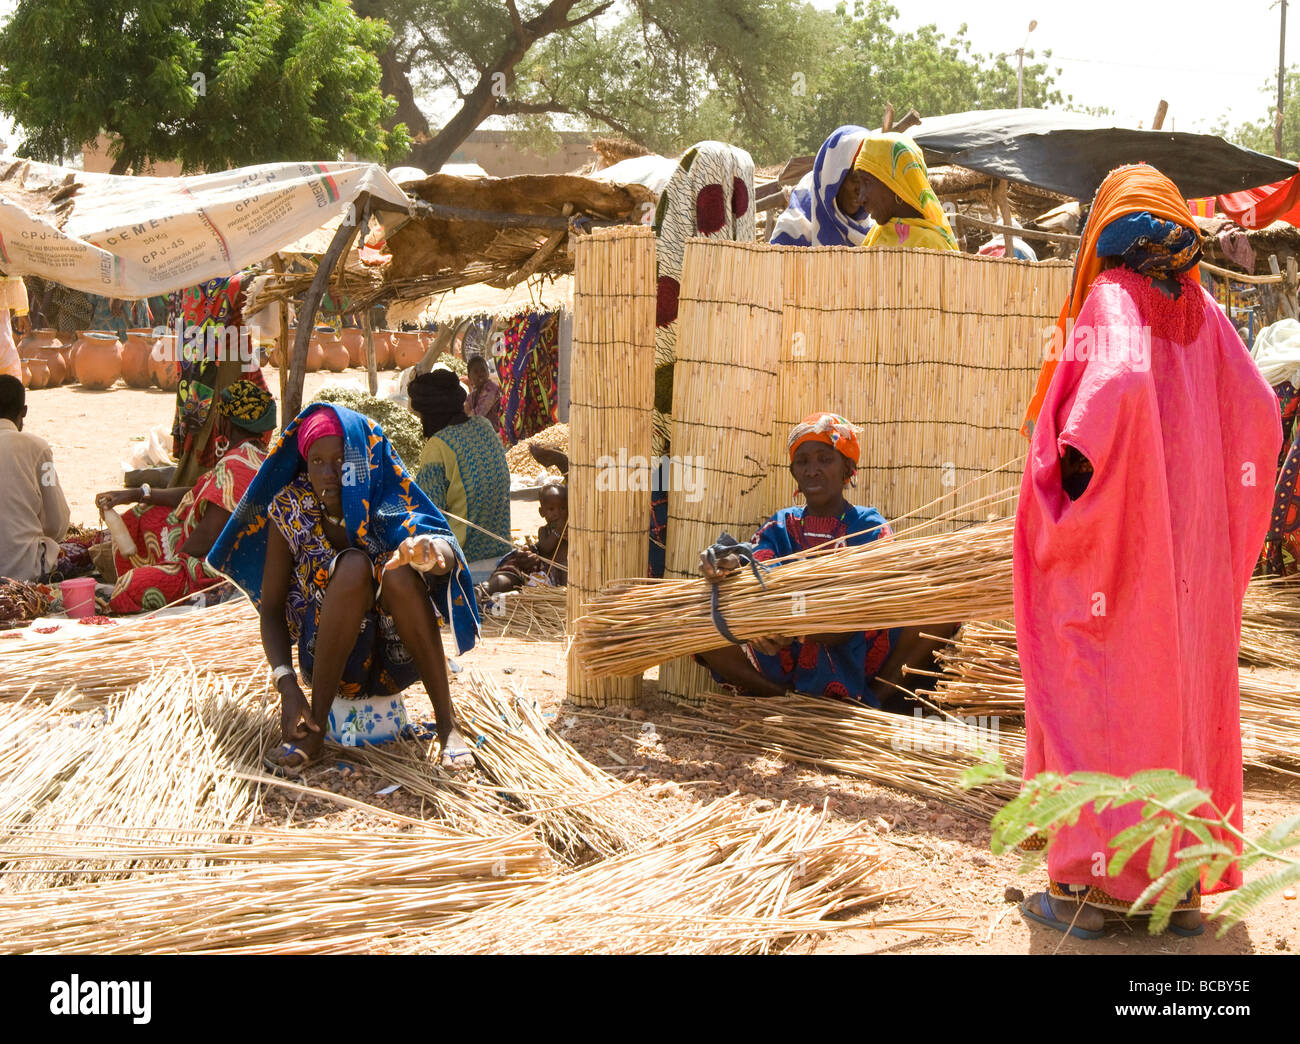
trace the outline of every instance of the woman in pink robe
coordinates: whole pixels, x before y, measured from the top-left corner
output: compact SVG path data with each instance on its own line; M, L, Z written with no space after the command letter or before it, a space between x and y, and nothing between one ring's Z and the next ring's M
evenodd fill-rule
M1153 168L1142 165L1114 170L1102 184L1076 264L1105 268L1074 294L1081 303L1037 416L1019 499L1014 548L1016 627L1026 691L1027 749L1024 773L1095 771L1126 777L1143 770L1168 768L1194 779L1241 828L1242 778L1237 657L1243 596L1267 529L1281 432L1276 401L1227 317L1195 278L1200 246L1180 192ZM1021 908L1030 919L1087 939L1097 937L1108 911L1126 911L1148 885L1148 851L1139 852L1116 877L1109 876L1110 839L1139 819L1138 805L1099 815L1087 809L1076 824L1055 831L1048 848L1049 892L1032 895ZM1184 936L1201 933L1200 888L1182 900L1170 926ZM1242 878L1236 866L1207 892L1237 888ZM1157 197L1164 213L1179 212L1179 221L1162 220L1144 203Z

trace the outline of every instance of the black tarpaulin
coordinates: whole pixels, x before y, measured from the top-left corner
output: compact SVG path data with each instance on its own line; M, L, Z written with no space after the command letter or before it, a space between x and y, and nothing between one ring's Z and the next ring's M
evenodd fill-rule
M1298 164L1235 145L1215 135L1183 132L1140 130L1118 127L1106 121L1075 113L1028 109L1012 109L971 112L926 118L909 134L924 150L928 164L953 163L996 177L1068 195L1088 203L1110 169L1134 162L1148 162L1172 179L1186 198L1220 195L1275 182L1296 175Z

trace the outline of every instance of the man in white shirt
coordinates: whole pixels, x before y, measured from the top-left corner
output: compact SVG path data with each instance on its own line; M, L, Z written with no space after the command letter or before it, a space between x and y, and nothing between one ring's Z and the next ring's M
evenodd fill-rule
M20 381L8 375L0 375L0 576L27 581L37 580L56 567L59 551L59 540L65 535L70 518L70 512L54 469L52 450L46 441L35 435L21 431L27 411L24 388Z

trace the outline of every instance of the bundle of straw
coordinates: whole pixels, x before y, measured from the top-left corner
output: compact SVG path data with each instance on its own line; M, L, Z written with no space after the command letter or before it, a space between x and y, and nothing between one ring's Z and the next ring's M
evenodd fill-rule
M961 715L998 715L1007 719L1023 718L1025 711L1025 691L1020 669L1014 625L1007 622L972 621L963 626L948 646L936 654L942 666L941 673L910 672L935 679L932 689L917 689L917 694L949 712ZM1295 685L1263 677L1244 667L1239 673L1243 758L1248 764L1292 775L1276 762L1300 763L1300 712Z
M404 935L431 929L492 902L534 888L552 865L544 847L526 830L507 837L480 838L429 825L417 833L246 829L226 841L188 840L180 836L161 842L147 832L118 831L116 839L101 839L92 849L96 860L119 865L192 867L123 880L0 894L0 953L347 953L383 951ZM70 862L79 858L76 834L68 831L29 837L19 858L31 866Z
M50 828L87 829L106 824L159 829L154 840L165 843L172 835L214 840L239 823L251 821L258 807L256 787L229 772L257 767L273 726L271 711L232 679L165 670L108 703L101 713L68 715L65 703L43 708L39 715L20 705L16 721L5 725L10 740L0 767L0 848L6 860L23 852L22 832ZM138 867L105 863L99 855L87 853L87 863L48 865L28 861L22 874L9 873L3 880L6 890L47 887L57 876L93 866L93 876L119 874Z
M904 537L863 546L791 556L765 574L766 588L746 569L721 582L720 607L729 629L740 638L869 630L1004 615L1012 610L1011 519L1002 519L951 533ZM596 676L639 673L670 656L703 652L726 644L710 617L710 584L702 579L614 584L577 620L575 649L583 667Z
M529 445L533 444L559 451L567 456L569 452L569 427L567 423L561 422L545 428L540 432L510 447L506 452L507 464L511 473L535 477L545 474L547 469L536 460L529 451Z
M651 500L648 477L653 397L653 348L655 300L655 241L650 228L615 228L581 238L575 245L575 303L570 420L568 621L575 621L604 584L617 577L645 575L648 559ZM568 672L568 696L580 705L633 704L640 698L640 679L592 678L571 656Z
M124 621L116 625L90 628L73 640L31 644L23 643L17 648L0 648L0 701L31 695L45 700L74 687L87 705L125 690L147 678L157 668L167 664L192 668L196 664L209 673L244 679L267 670L260 640L257 612L249 602L241 600L173 616Z
M1300 667L1300 574L1277 578L1259 578L1251 581L1243 601L1240 658L1244 663L1292 669Z
M521 693L504 694L488 676L472 671L464 690L457 698L457 711L467 735L477 735L476 762L497 790L538 826L549 845L564 858L574 861L593 853L604 856L641 845L661 828L664 815L625 784L587 762L578 752L546 725L536 701Z
M886 851L857 827L831 829L824 813L782 806L766 814L725 798L676 822L653 847L600 862L486 908L462 922L426 937L410 940L405 949L449 953L660 953L664 954L765 953L810 935L852 928L876 927L964 935L970 931L931 908L912 914L836 922L829 918L905 895L908 890L885 884Z
M1022 731L1007 728L995 718L971 721L916 714L910 717L851 703L794 694L762 699L710 692L700 717L676 717L676 725L722 746L748 751L761 750L861 778L922 797L941 801L986 818L1016 793L1000 783L967 791L960 786L964 769L983 762L989 755L998 754L1013 774L1018 773L1023 763L1024 740Z
M568 596L565 588L545 585L531 585L504 595L504 615L500 616L485 612L482 619L482 630L485 635L531 641L556 641L564 638L567 630L567 606Z
M695 241L685 246L673 383L671 443L674 460L681 462L668 493L668 534L665 576L672 578L697 576L699 550L713 543L723 530L746 540L769 515L765 463L776 404L782 324L782 253L754 243ZM709 674L687 656L665 663L659 674L660 694L690 705L709 684Z

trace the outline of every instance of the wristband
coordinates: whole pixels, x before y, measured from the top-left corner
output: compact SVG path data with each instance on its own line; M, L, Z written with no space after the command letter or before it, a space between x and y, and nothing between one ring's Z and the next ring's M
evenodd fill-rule
M271 677L274 685L278 685L278 683L283 677L294 675L295 671L293 667L288 665L281 665L271 670Z

